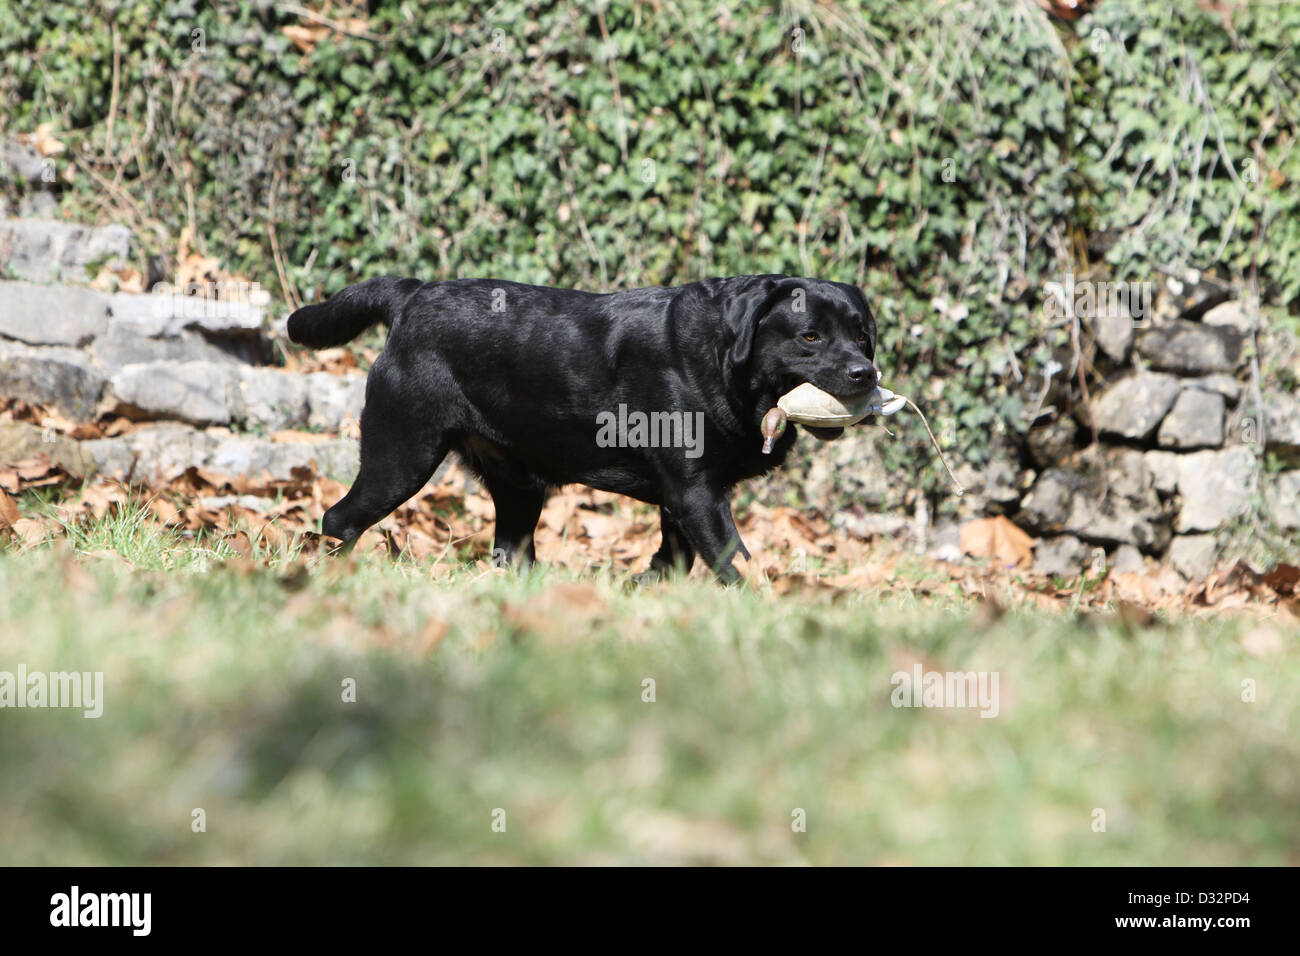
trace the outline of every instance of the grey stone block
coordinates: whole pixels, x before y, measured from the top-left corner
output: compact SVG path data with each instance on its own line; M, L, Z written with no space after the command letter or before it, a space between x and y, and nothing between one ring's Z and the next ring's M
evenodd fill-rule
M176 477L190 467L204 467L216 443L214 439L203 431L176 422L165 422L141 427L125 436L85 441L83 445L94 458L100 471L113 477L140 480L166 480Z
M53 220L14 219L0 222L0 270L6 269L20 280L45 283L61 281L84 282L93 276L89 275L90 267L101 263L124 265L129 255L131 235L128 227L117 225L95 227Z
M59 433L25 422L0 422L0 465L21 461L42 455L74 477L84 477L96 471L95 459L84 448L84 443Z
M110 323L104 334L96 339L91 349L100 365L111 373L128 365L159 362L176 363L196 361L235 365L239 362L234 356L213 344L200 333L183 329L179 334L157 337L148 337L137 333L128 326L118 323Z
M153 418L172 418L197 424L225 424L232 421L232 392L235 382L235 374L229 366L208 362L153 362L124 366L112 376L111 385L114 396L121 402Z
M1033 462L1040 468L1050 467L1058 464L1075 450L1075 443L1078 432L1078 425L1070 415L1064 415L1054 421L1046 423L1036 423L1027 433L1025 441Z
M1244 446L1238 446L1219 451L1201 451L1179 456L1178 492L1181 499L1181 505L1174 529L1180 534L1218 529L1245 511L1255 490L1257 475L1257 461L1250 449Z
M1293 395L1278 391L1268 391L1263 394L1264 414L1264 441L1268 449L1290 454L1300 453L1300 401Z
M1224 432L1225 400L1221 394L1196 388L1184 388L1179 394L1172 408L1161 424L1158 433L1158 442L1161 447L1180 449L1217 448L1223 444Z
M34 148L14 140L0 139L0 168L8 172L11 177L32 185L42 185L46 162Z
M266 474L275 480L291 479L294 469L300 468L346 480L355 475L359 462L356 442L341 441L310 443L274 442L250 436L234 435L217 441L206 461L205 467L222 474L258 477Z
M40 285L23 282L0 282L0 336L36 345L83 346L103 333L107 324L108 310L106 298L90 289L52 285Z
M1282 472L1272 476L1265 489L1265 502L1268 513L1281 529L1288 530L1300 530L1300 471L1293 471Z
M1109 567L1110 571L1117 574L1122 573L1141 573L1145 567L1145 561L1140 551L1132 545L1121 545L1115 548L1109 559Z
M348 420L359 421L364 406L366 377L362 375L339 376L321 372L307 375L308 426L336 432Z
M232 412L232 419L250 425L259 425L269 430L300 427L306 424L308 387L302 376L273 369L241 366L236 369L236 398Z
M1241 332L1226 326L1206 326L1197 322L1179 320L1163 326L1156 326L1142 333L1137 340L1138 351L1154 368L1184 374L1198 374L1216 372L1232 372L1241 361L1243 337Z
M15 343L0 343L0 395L55 407L74 420L86 421L94 417L105 387L105 378L83 351L57 346L38 348Z
M1135 335L1134 320L1131 315L1106 314L1097 316L1091 320L1093 334L1100 349L1115 362L1123 362L1127 357Z
M1034 569L1039 574L1070 578L1078 576L1089 562L1089 549L1076 537L1069 535L1063 535L1057 537L1040 539L1035 547L1035 558Z
M1173 452L1153 450L1144 453L1143 460L1152 477L1153 485L1157 491L1163 494L1173 494L1177 489L1179 468L1178 463L1178 455Z
M1185 388L1194 388L1216 393L1223 396L1229 402L1236 401L1242 390L1242 385L1232 375L1225 373L1215 373L1203 376L1182 379L1182 383Z
M1169 558L1175 569L1186 578L1195 581L1204 580L1214 568L1218 552L1215 536L1208 534L1180 535L1174 537L1169 548Z
M1156 373L1134 375L1118 380L1095 401L1093 411L1094 421L1099 432L1144 441L1152 435L1176 400L1181 387L1177 378L1171 375Z
M1106 453L1102 461L1089 463L1086 474L1053 469L1040 476L1024 500L1017 522L1039 534L1070 534L1086 542L1105 545L1130 544L1148 551L1159 551L1168 540L1169 532L1151 475L1145 466L1142 452L1129 449L1116 449Z
M1255 331L1259 326L1259 315L1257 310L1248 309L1244 303L1236 300L1225 302L1210 309L1204 314L1201 320L1204 324L1212 326L1226 326L1245 333Z
M197 329L213 335L225 335L254 333L265 329L265 309L261 306L244 302L182 294L168 287L160 287L158 291L147 293L116 293L109 297L109 305L114 322L127 326L142 335L153 337L179 335L184 329Z

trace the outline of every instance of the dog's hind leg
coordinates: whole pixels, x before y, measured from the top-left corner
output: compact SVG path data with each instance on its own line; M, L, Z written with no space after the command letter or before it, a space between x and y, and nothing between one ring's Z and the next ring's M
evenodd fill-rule
M349 492L325 513L322 523L323 534L343 540L345 549L349 549L366 529L382 519L417 493L429 480L449 450L449 442L443 432L429 423L414 420L408 408L399 408L383 394L382 389L369 388L361 420L361 441L360 470Z
M488 467L483 473L484 483L493 499L495 510L495 523L493 563L498 566L513 564L529 565L536 561L534 536L546 498L546 486L540 482L521 484L512 481Z

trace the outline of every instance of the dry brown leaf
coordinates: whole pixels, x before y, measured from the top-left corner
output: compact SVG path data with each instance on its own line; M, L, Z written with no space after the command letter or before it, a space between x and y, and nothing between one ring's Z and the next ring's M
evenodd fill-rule
M229 547L242 557L251 559L253 551L251 539L246 531L238 530L224 535L222 539Z
M44 158L66 152L67 146L52 134L53 124L48 122L37 125L36 132L18 138L30 145Z
M318 44L330 34L330 29L322 25L305 26L301 25L286 25L281 28L281 33L287 37L302 54L310 54Z
M960 528L961 546L964 552L972 557L993 559L1002 567L1026 567L1032 562L1032 550L1036 540L1016 526L1004 516L999 515L991 518L977 519L968 522Z
M46 538L49 533L59 531L58 526L42 519L21 518L13 524L12 531L26 544L30 546L37 545Z
M4 489L0 488L0 530L11 530L21 518L21 516L16 504Z
M104 437L117 437L125 435L135 431L139 429L140 425L124 417L117 417L106 424L103 428L103 433Z
M223 277L219 262L214 258L204 256L193 248L195 241L195 229L187 225L178 237L177 268L176 283L183 291L193 283L204 299L215 296L217 290L213 284L220 281Z
M1297 584L1300 584L1300 567L1280 562L1274 569L1261 577L1263 582L1280 595L1291 595L1297 593Z
M855 567L844 574L831 578L829 583L837 587L852 590L873 590L887 585L894 575L895 563L891 560L866 562Z
M834 584L815 574L804 573L802 574L782 574L773 579L771 583L772 593L781 596L810 594L814 592L829 590L837 590Z
M105 264L90 284L93 289L103 292L143 293L145 289L144 276L137 270L128 266L114 269Z
M575 513L577 508L576 496L567 492L562 492L554 495L546 502L541 515L541 525L555 533L559 533L563 531Z
M13 495L29 488L41 487L64 483L69 479L68 473L60 467L50 462L49 457L43 454L37 457L9 463L0 468L0 488Z
M128 497L126 490L120 484L104 482L95 484L83 489L80 499L80 507L89 510L95 519L101 519L114 508L126 501Z
M275 442L316 444L332 440L332 436L325 433L310 432L299 430L286 429L273 432L270 436L271 441Z
M149 511L165 525L182 524L180 509L172 502L163 498L156 498L149 502Z
M464 509L472 516L487 519L495 519L495 509L491 498L486 494L480 492L465 496Z

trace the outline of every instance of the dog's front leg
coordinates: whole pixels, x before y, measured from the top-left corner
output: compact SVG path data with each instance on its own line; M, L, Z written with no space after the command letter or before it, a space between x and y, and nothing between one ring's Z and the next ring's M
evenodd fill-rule
M713 571L721 583L730 585L740 582L741 576L731 562L737 551L748 559L750 555L740 538L726 494L720 488L698 485L686 490L676 502L664 509L681 529L695 550Z
M649 574L656 576L672 573L688 574L696 558L696 551L667 508L661 508L662 543L657 553L652 557Z

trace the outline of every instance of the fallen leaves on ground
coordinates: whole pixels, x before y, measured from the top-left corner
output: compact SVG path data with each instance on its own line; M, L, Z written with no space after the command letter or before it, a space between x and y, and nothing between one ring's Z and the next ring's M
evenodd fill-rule
M306 374L322 371L340 375L359 370L358 353L369 367L382 351L378 348L353 343L349 346L310 351L304 348L290 348L285 357L285 370Z
M50 461L48 457L43 455L3 465L0 465L0 489L13 495L33 488L64 484L69 478L64 470Z
M78 440L93 439L123 435L135 430L140 424L122 416L107 415L95 422L80 422L68 418L53 408L12 398L0 398L0 423L17 422L31 425Z
M1003 516L971 522L963 530L963 549L988 561L956 564L908 555L886 536L864 537L834 527L820 511L751 503L738 517L738 527L753 556L735 563L750 585L778 596L826 596L833 600L855 592L973 600L988 608L988 619L1018 604L1116 622L1129 631L1156 625L1165 616L1245 611L1289 627L1300 623L1300 569L1286 563L1261 572L1242 562L1216 569L1205 581L1189 584L1168 566L1139 573L1106 572L1065 583L1033 574L1025 565L1033 540ZM131 485L103 478L81 483L42 456L0 466L0 535L33 545L127 509L142 509L146 521L190 535L203 534L224 545L232 560L257 565L325 554L338 543L317 533L322 514L346 493L347 486L303 468L286 479L220 473L193 467L161 483ZM355 552L402 556L422 564L431 580L441 580L476 564L482 574L504 573L490 562L494 513L490 496L460 468L455 466L359 539ZM612 494L572 485L552 495L543 510L535 539L540 561L591 576L645 571L660 542L658 509ZM554 585L524 606L507 608L507 621L518 630L559 642L583 631L607 609L590 584ZM24 517L12 497L30 489L60 487L60 502ZM706 579L709 571L697 563L693 576ZM438 642L435 626L426 641Z

